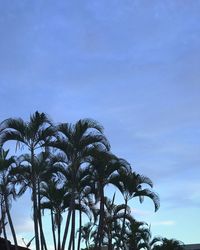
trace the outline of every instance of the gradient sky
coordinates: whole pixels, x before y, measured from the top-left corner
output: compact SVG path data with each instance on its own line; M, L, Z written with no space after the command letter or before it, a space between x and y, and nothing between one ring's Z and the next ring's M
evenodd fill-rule
M160 235L181 240L186 243L198 243L200 232L200 88L200 0L169 0L165 1L155 0L98 0L49 1L29 0L0 0L0 33L0 121L10 117L21 117L28 120L30 114L37 110L48 113L55 122L74 122L81 118L89 117L98 120L105 128L105 133L110 141L113 152L129 161L135 170L150 177L154 183L154 190L160 195L161 207L157 213L153 213L153 204L147 200L140 206L136 200L130 204L136 217L151 224L153 235ZM27 197L13 205L12 212L20 237L30 238L32 227L29 197L27 192Z

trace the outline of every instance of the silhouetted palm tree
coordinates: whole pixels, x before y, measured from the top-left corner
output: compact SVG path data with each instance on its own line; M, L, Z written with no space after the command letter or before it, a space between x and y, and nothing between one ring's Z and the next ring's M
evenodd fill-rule
M52 179L42 184L41 189L41 198L45 200L42 202L41 207L43 209L50 209L51 213L52 225L52 230L55 249L56 250L56 249L60 250L61 246L61 230L62 214L69 206L70 201L71 197L70 193L67 192L65 186L59 187L59 183L58 180L54 180ZM56 244L56 239L54 231L57 227L57 247Z
M143 249L147 249L147 241L148 243L151 236L151 234L150 229L147 224L148 223L137 221L131 216L129 216L128 221L126 224L126 225L123 237L124 237L122 249L137 250Z
M0 236L3 230L3 234L5 241L6 250L10 250L9 243L7 238L6 227L7 222L6 221L6 211L3 198L1 195L0 200L1 198L0 202L1 212L0 227Z
M81 237L82 241L85 241L86 248L90 248L89 247L91 244L90 239L91 241L91 235L92 229L94 225L92 222L89 222L79 228L80 231L81 229Z
M8 220L12 234L15 246L15 249L18 249L18 247L16 235L12 220L10 212L10 209L11 195L13 199L14 198L16 197L16 194L14 186L12 184L12 176L9 172L12 166L15 161L14 157L9 157L8 159L8 154L9 150L6 151L2 148L0 148L0 193L3 200L2 199L3 204L2 205L4 206L8 219Z
M135 197L139 197L140 202L143 202L144 198L145 197L149 197L153 202L155 207L155 211L157 211L160 205L159 198L157 194L150 189L148 188L143 188L143 185L147 185L151 188L153 187L153 183L152 182L148 177L138 174L137 173L133 171L127 172L122 171L119 176L116 176L116 181L115 179L116 184L121 192L123 196L125 201L125 205L127 205L129 200ZM125 210L123 222L122 226L121 237L121 239L124 233L125 227L126 210ZM119 239L119 244L121 244L122 238L120 241ZM118 250L120 246L121 245L118 245Z
M33 208L34 228L35 234L35 238L36 250L40 249L39 239L38 222L38 217L37 191L36 173L35 166L35 154L38 149L42 147L45 147L47 142L51 139L55 132L54 128L46 114L37 112L30 116L30 121L26 122L21 119L22 118L14 119L10 118L5 120L1 123L1 129L0 144L2 145L8 141L12 140L17 141L16 148L20 148L24 144L30 152L31 164L31 178L32 186Z
M34 166L35 170L37 203L38 213L38 221L39 225L40 235L41 250L43 250L43 248L47 249L46 242L44 235L42 224L41 207L41 194L40 189L42 184L48 182L52 178L57 176L59 168L56 164L58 159L54 156L48 151L44 152L42 152L35 156ZM26 191L27 188L33 189L33 184L31 180L32 179L32 175L31 158L29 154L25 154L18 157L18 166L13 169L12 172L16 177L17 183L20 183L20 189L19 193L22 194Z
M119 226L124 216L124 210L126 209L129 213L130 214L130 208L125 206L128 206L124 204L117 205L114 203L115 197L115 193L112 200L108 199L110 198L105 197L105 207L104 226L104 230L106 234L106 235L108 250L110 250L114 249L115 242L113 241L115 240L117 235L118 235L119 230Z
M63 240L62 245L62 250L64 250L67 236L69 221L72 216L71 231L71 238L69 246L69 250L72 247L73 250L75 247L75 205L77 182L77 174L80 168L83 163L88 151L88 149L94 145L100 144L109 149L109 144L106 138L103 134L103 130L102 126L97 123L97 122L90 119L84 119L80 120L74 125L66 123L58 125L57 128L59 135L54 143L51 143L50 145L63 151L66 155L68 168L72 169L71 170L71 183L72 181L71 191L72 197L69 210L67 221L64 232Z
M79 168L78 172L77 173L77 177L76 194L78 205L80 209L78 209L79 215L79 222L78 239L78 243L77 250L80 250L81 239L81 235L82 231L80 230L82 226L82 212L83 212L87 215L91 222L91 207L93 204L94 203L92 193L91 194L90 177L89 172L87 168Z
M88 158L89 166L91 174L91 181L93 185L93 189L92 189L95 194L98 203L99 200L100 211L99 212L99 219L97 237L95 244L95 248L98 249L100 248L103 241L103 236L104 218L105 214L104 213L105 198L104 191L105 187L109 184L112 184L118 187L118 185L116 185L116 181L117 177L122 170L122 169L127 170L127 165L113 154L109 151L103 150L99 147L95 146L95 147L90 149L90 157Z
M155 212L159 207L159 199L157 194L152 191L153 183L149 178L132 171L130 164L125 160L119 158L110 151L110 146L103 132L103 127L96 122L90 119L83 119L74 124L64 123L54 126L44 113L36 112L30 116L30 120L26 122L21 119L7 119L0 124L0 147L8 141L12 140L16 141L16 149L23 149L24 145L29 152L18 157L18 166L13 167L11 171L7 172L9 167L1 169L2 163L0 158L0 175L1 179L0 186L2 222L4 237L6 238L5 224L7 219L12 228L12 222L9 211L9 199L12 195L16 195L15 190L15 184L20 184L20 189L18 189L18 195L22 195L29 187L32 191L33 213L35 237L36 250L47 250L42 223L42 216L41 211L44 209L49 209L51 213L52 231L55 250L65 250L67 236L69 240L68 250L74 250L77 243L77 250L80 250L81 242L81 238L85 239L86 247L92 249L98 250L103 246L107 246L111 250L115 247L118 249L130 249L139 250L140 248L158 250L171 244L162 238L159 242L155 240L150 241L150 231L148 227L145 223L135 221L132 216L128 204L129 200L135 197L139 197L139 201L143 202L144 197L148 197L153 201L155 208ZM111 200L105 196L105 190L106 186L111 184L118 188L125 200L125 204L116 205L114 201L115 197ZM63 238L61 241L61 230L62 214L67 211L67 218L64 227ZM83 226L82 222L83 212L89 217L89 224ZM2 150L5 161L8 152ZM77 228L78 238L75 243L75 232ZM78 219L80 223L76 223Z
M152 249L155 250L184 250L184 247L182 242L175 239L169 239L160 237L159 242L157 239L157 242L153 245Z

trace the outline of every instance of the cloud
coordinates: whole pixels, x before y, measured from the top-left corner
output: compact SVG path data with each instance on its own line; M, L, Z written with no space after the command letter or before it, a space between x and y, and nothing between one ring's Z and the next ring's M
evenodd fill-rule
M34 234L32 230L31 234L29 231L25 232L26 231L18 232L17 231L16 229L16 234L17 238L18 245L23 246L24 248L25 244L26 244L31 240ZM13 239L12 233L11 232L9 227L8 229L7 236L9 240L12 244L14 244ZM34 240L31 243L31 249L35 249ZM15 227L15 229L19 228L17 227ZM25 230L25 227L24 228Z
M16 231L22 233L33 233L34 231L33 221L30 219L25 219L21 218L20 223L16 224Z
M134 215L148 216L153 214L153 212L149 210L142 210L135 208L131 208L131 213Z
M172 226L176 224L175 221L171 220L167 220L165 221L159 221L151 222L151 225L154 226Z
M162 206L168 209L179 208L177 209L192 208L199 208L200 204L200 196L199 194L200 186L199 182L198 177L193 177L188 175L188 178L182 179L176 179L176 186L168 184L171 182L167 181L162 187L162 197L161 202Z

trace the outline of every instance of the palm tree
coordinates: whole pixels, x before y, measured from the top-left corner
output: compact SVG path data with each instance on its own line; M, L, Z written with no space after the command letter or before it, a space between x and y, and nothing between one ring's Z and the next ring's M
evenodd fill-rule
M49 154L49 152L42 152L36 157L35 162L35 167L37 175L38 183L41 183L38 186L38 197L41 201L41 198L47 198L43 202L41 206L39 200L38 203L40 208L45 209L49 209L51 210L53 238L54 240L55 249L60 249L61 222L61 215L64 211L69 209L69 205L71 200L72 174L72 170L70 167L66 168L66 158L64 154L60 153L53 155ZM77 184L78 190L75 194L76 198L75 203L75 210L78 210L80 214L85 213L89 217L91 216L86 205L84 205L83 201L86 202L86 198L89 194L90 189L87 188L87 184L88 176L85 170L80 169L79 174L77 178L79 180ZM30 174L30 159L29 155L24 155L19 158L21 158L20 167L19 169L15 168L15 173L20 176L18 179L25 177L24 179L24 183L28 183ZM58 230L58 243L56 248L56 238L54 232L55 227L54 224ZM57 213L60 211L62 213ZM25 187L21 189L25 189Z
M124 210L126 209L129 213L130 214L130 209L128 206L127 208L125 204L116 205L114 202L115 198L115 194L114 193L113 198L111 201L109 198L105 197L105 205L104 228L105 233L106 231L107 244L105 245L108 245L108 249L111 250L113 249L114 244L113 240L115 239L116 241L118 234L120 225L122 220L124 216Z
M41 206L41 194L40 190L42 185L47 182L53 178L58 178L56 177L58 174L59 166L57 166L57 157L52 155L49 151L45 151L47 152L42 152L35 156L35 160L34 164L36 181L36 189L38 212L38 221L39 225L40 235L41 250L44 248L47 250L46 242L45 239L42 225ZM16 183L17 183L21 184L19 193L22 194L26 191L27 188L33 189L31 178L32 172L31 162L31 158L29 154L25 154L18 157L18 166L13 169L12 168L12 172L16 177Z
M6 250L10 250L10 248L9 243L7 239L6 226L7 222L6 221L6 210L4 204L3 198L1 195L0 207L1 205L1 212L0 227L0 236L3 230L3 233L5 241Z
M131 171L127 172L123 171L121 171L119 176L116 176L115 181L116 184L121 192L123 196L125 201L125 205L128 205L128 201L133 198L135 197L139 197L140 202L142 203L144 199L144 197L148 197L153 201L155 209L155 211L157 211L160 205L159 198L157 194L150 189L148 188L143 188L143 185L148 185L151 189L153 186L153 184L151 180L147 177L136 173L137 172ZM119 241L118 250L120 246L122 239L123 233L124 235L125 225L126 211L125 209L123 223L122 225L121 238Z
M160 237L160 240L158 241L154 244L152 249L155 250L184 250L183 244L182 242L175 239L169 239Z
M148 243L151 236L150 228L148 227L147 223L143 222L136 221L132 216L128 216L128 221L126 224L126 225L123 237L124 237L122 250L123 249L138 250L142 249L146 249L148 245L147 243Z
M117 158L115 155L110 152L106 150L102 150L101 147L96 146L90 149L90 157L88 157L88 161L91 174L91 180L93 187L93 191L96 196L97 202L99 201L100 203L99 222L96 242L95 243L95 249L99 249L101 246L103 239L103 235L104 219L105 213L104 209L105 201L104 189L108 184L112 184L118 187L118 185L116 185L116 181L117 177L122 170L123 168L123 171L128 171L129 167L130 166L126 164L126 162L121 159Z
M70 219L72 220L71 227L71 238L69 246L69 250L72 245L72 249L76 248L75 247L75 205L77 182L77 174L81 166L84 162L87 154L88 154L88 149L94 145L98 145L100 144L105 148L109 149L109 144L106 138L103 134L103 127L95 121L88 119L82 119L84 120L79 120L76 124L72 125L73 124L64 123L57 126L57 128L59 135L54 142L49 144L50 145L61 150L66 156L67 162L67 168L70 168L71 176L71 184L72 182L71 189L72 199L71 199L69 211L64 233L62 245L62 250L64 250L68 231L68 227Z
M25 145L30 152L31 164L31 178L32 188L33 208L34 228L35 234L35 238L36 250L40 250L39 236L38 225L38 215L37 188L35 164L35 154L36 150L40 149L43 147L45 147L55 133L55 130L46 114L37 112L30 116L30 121L26 122L21 119L22 118L14 119L10 118L5 120L1 123L1 131L0 144L2 145L8 141L12 140L17 141L16 148L23 148L20 146Z
M51 212L52 228L53 237L55 249L60 250L61 246L61 230L62 214L66 209L69 205L70 200L71 196L66 190L65 186L59 187L59 181L54 179L52 179L47 182L42 184L41 189L41 198L44 199L45 197L45 201L42 202L41 207L43 209L50 209ZM57 247L56 244L56 239L54 231L56 227L58 232L57 237Z
M91 204L92 196L90 192L91 191L91 187L89 185L89 181L90 181L88 172L87 168L84 169L80 168L77 172L76 179L76 188L73 199L75 199L75 208L74 206L75 211L78 211L79 215L79 228L81 228L82 224L82 213L84 213L91 219L89 208ZM64 157L60 157L60 161L57 165L59 174L63 187L65 187L66 193L68 193L69 197L72 198L71 196L73 183L72 181L73 171L72 165L70 165L66 167L66 163L64 159ZM78 239L78 245L77 249L80 249L81 234L80 230L78 230L79 234ZM67 226L65 229L69 227L69 225L70 205L67 209L68 211L67 222ZM73 239L72 230L71 232L69 246L71 246Z
M79 228L80 231L81 229L81 238L84 242L85 241L86 248L88 249L91 244L90 239L91 241L91 234L93 226L94 226L92 222L89 222Z
M12 184L12 176L9 172L12 166L15 161L14 157L11 157L7 158L9 151L9 150L6 151L2 148L0 148L0 193L3 200L4 207L8 218L8 220L12 234L16 250L18 249L18 247L16 235L12 220L10 212L10 207L11 195L14 199L16 196L16 194L14 186Z
M77 250L80 250L81 238L82 230L80 230L82 227L82 213L84 212L88 217L91 222L91 212L90 210L92 205L94 204L93 197L92 192L91 194L90 177L89 172L87 168L79 168L78 172L77 173L77 180L76 193L78 205L77 209L79 214L79 227L78 234L79 232L78 239L78 243Z
M0 175L3 179L0 183L1 199L1 209L4 227L6 222L5 211L6 211L9 224L12 226L12 221L9 212L9 201L11 194L15 195L15 184L21 184L18 195L23 194L28 187L32 189L33 214L36 250L47 250L42 224L42 209L50 209L52 222L52 231L55 248L55 250L64 250L66 242L67 236L69 236L69 243L68 250L74 250L77 242L77 249L80 250L80 246L81 238L85 238L87 247L90 247L89 239L93 239L94 249L99 250L103 245L107 245L110 250L113 248L113 244L119 248L124 244L124 249L138 249L145 246L148 236L148 229L141 223L136 223L131 216L127 201L138 196L141 203L145 197L149 197L154 203L155 211L159 208L159 198L152 190L153 185L151 179L133 172L129 163L111 153L108 141L103 133L103 127L96 122L90 119L79 120L76 124L62 123L55 127L44 113L36 112L30 116L30 120L26 122L21 119L7 119L0 124L0 148L8 141L12 140L16 141L16 149L23 149L24 145L29 152L20 156L18 160L19 167L14 167L11 171L7 172L6 168L1 170L1 160L0 163ZM110 184L115 185L120 191L124 197L125 204L118 205L114 204L114 196L112 201L105 197L105 187ZM67 210L67 218L63 234L63 238L61 241L61 230L62 214ZM87 214L91 224L86 229L82 225L82 213ZM76 219L79 219L78 241L75 242ZM6 160L7 151L2 151ZM148 184L149 188L143 186ZM93 226L91 223L93 218Z

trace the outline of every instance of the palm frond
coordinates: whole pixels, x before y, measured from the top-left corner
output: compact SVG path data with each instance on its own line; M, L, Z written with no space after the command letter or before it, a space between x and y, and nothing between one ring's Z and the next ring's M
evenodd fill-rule
M137 191L134 196L135 197L139 196L140 197L148 197L153 201L155 208L155 212L159 209L160 205L160 201L159 196L155 193L148 189L142 189L144 190Z

